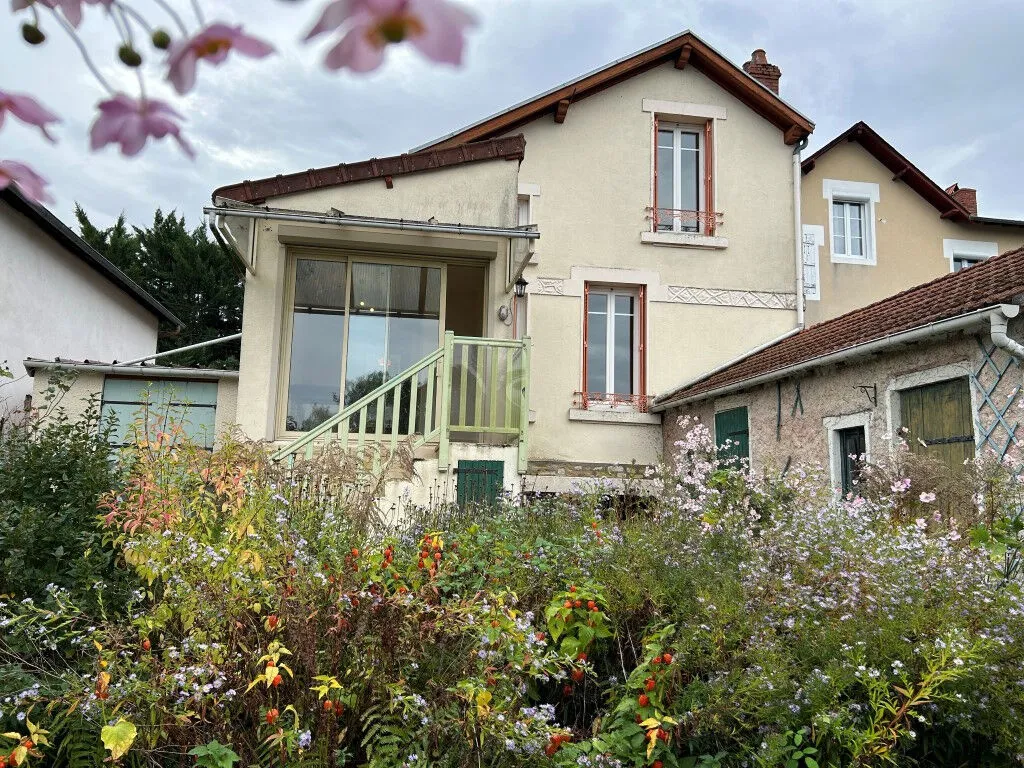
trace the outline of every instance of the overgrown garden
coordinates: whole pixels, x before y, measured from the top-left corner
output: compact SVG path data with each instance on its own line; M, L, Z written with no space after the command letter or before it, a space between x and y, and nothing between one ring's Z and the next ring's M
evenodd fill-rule
M1024 606L1018 572L1020 490L1011 464L983 457L964 469L959 486L935 498L904 457L868 476L866 498L835 499L819 472L797 468L751 477L715 460L708 431L695 425L643 509L600 493L502 503L498 508L409 510L400 523L378 515L361 470L325 473L325 457L286 475L259 445L232 441L212 453L187 444L171 429L107 462L101 428L58 420L7 433L0 445L0 765L101 766L492 766L732 766L1017 765L1024 759Z

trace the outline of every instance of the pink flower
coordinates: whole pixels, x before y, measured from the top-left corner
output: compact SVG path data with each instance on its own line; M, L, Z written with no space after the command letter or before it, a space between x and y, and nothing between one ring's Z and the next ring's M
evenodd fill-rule
M110 143L120 144L121 152L127 156L134 156L142 149L150 136L159 140L170 134L189 157L195 157L191 146L181 137L179 122L182 117L164 102L151 99L136 100L124 94L118 94L114 98L101 102L98 106L100 114L92 125L90 133L91 149L96 150Z
M920 501L924 503L933 503L936 499L936 494L931 492L922 492L919 497Z
M911 482L910 478L901 478L903 479L898 479L891 484L891 489L893 493L904 493L910 488Z
M0 162L0 190L4 189L12 182L26 198L36 203L52 202L53 198L46 192L47 181L28 166L17 161L7 160Z
M44 107L31 96L0 91L0 129L3 126L6 114L9 113L24 123L38 127L49 141L54 142L54 138L50 135L47 129L47 124L59 122L59 118Z
M328 51L324 64L331 69L348 68L357 72L371 72L382 64L385 46L407 40L425 56L434 61L456 65L462 62L465 29L475 23L474 17L460 6L445 0L333 0L326 5L319 20L306 37L307 41L323 33L347 26L346 30L340 41Z
M184 94L191 90L195 83L197 62L204 59L215 65L221 64L226 58L230 50L235 49L241 54L255 58L262 58L274 52L274 48L260 39L244 34L240 25L234 27L218 22L209 25L190 39L173 43L169 51L169 67L168 80L172 83L179 94Z
M74 28L78 27L82 19L82 3L93 5L100 4L109 9L114 0L12 0L12 12L24 9L35 3L39 4L52 9L60 9L68 21Z

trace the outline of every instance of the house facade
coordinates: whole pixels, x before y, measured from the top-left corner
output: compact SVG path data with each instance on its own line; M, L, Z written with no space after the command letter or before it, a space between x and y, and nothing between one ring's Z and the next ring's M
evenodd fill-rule
M22 362L30 356L51 359L62 356L126 360L156 351L159 320L164 319L181 326L181 321L44 208L28 201L12 185L0 193L0 362L6 360L14 378L0 378L0 416L22 409L33 388L31 375Z
M841 316L819 323L688 385L661 396L652 408L663 413L666 456L672 456L686 425L684 418L697 419L713 431L717 445L732 440L730 452L748 461L753 472L778 474L795 465L818 465L827 468L837 492L855 492L859 465L887 458L901 435L914 453L930 454L955 467L983 452L1002 458L1024 434L1020 426L1024 325L1020 304L1024 289L1024 249L1017 249Z
M814 126L777 95L779 73L760 51L741 69L688 31L404 155L236 184L216 190L210 213L220 236L247 266L237 419L246 435L276 442L283 460L310 454L325 442L341 440L351 445L409 439L418 453L420 490L451 482L461 462L489 461L510 490L567 491L576 481L656 464L661 457L661 417L649 408L652 395L792 330L800 324L799 148Z
M802 161L801 207L806 319L808 325L824 321L1024 244L1024 221L980 217L976 190L955 185L944 188L934 182L866 124L860 121Z

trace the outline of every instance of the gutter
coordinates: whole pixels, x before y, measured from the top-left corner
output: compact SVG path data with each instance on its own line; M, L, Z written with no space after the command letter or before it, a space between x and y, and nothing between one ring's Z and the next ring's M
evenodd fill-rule
M118 367L131 366L139 363L143 363L148 360L164 357L170 355L193 350L231 341L240 340L242 337L242 332L231 335L196 343L182 347L155 353L127 361L121 362L116 361L112 364Z
M54 362L30 359L23 361L26 370L34 376L36 370L64 370L97 373L119 376L132 375L148 376L152 378L174 378L208 380L239 379L239 372L217 369L178 368L154 366L131 366L62 362Z
M808 146L809 140L806 136L797 142L792 155L794 194L794 223L795 245L797 327L804 328L804 273L802 243L802 221L801 202L802 168L799 154Z
M1024 347L1007 334L1009 320L1018 316L1022 307L1015 304L1002 304L992 311L989 317L990 321L990 337L995 346L1002 349L1018 360L1024 360Z
M538 229L525 229L506 227L493 227L481 225L444 224L403 220L394 220L341 214L337 215L326 215L302 213L292 213L255 209L254 210L207 206L202 209L206 215L221 217L237 216L245 218L307 223L328 224L369 228L425 232L491 236L537 240L540 236Z
M895 346L920 340L937 334L962 330L991 319L997 314L1002 315L1002 310L1007 307L1020 308L1015 305L996 305L986 307L975 311L876 339L753 377L688 396L684 396L653 405L651 411L658 412L678 406L723 396L731 393L750 389L759 385L786 378L803 371L841 362L866 355Z

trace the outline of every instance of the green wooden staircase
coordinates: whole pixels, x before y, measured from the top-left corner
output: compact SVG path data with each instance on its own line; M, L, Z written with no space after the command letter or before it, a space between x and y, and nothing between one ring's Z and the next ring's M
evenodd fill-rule
M312 458L318 449L335 442L352 451L361 452L370 447L396 449L401 442L414 451L428 444L436 444L439 470L446 471L450 468L452 438L462 441L517 443L518 449L518 467L520 474L526 471L529 415L530 339L509 340L456 336L450 331L444 335L444 345L372 391L350 404L312 430L276 451L272 457L274 461L287 461L292 467L298 457Z

